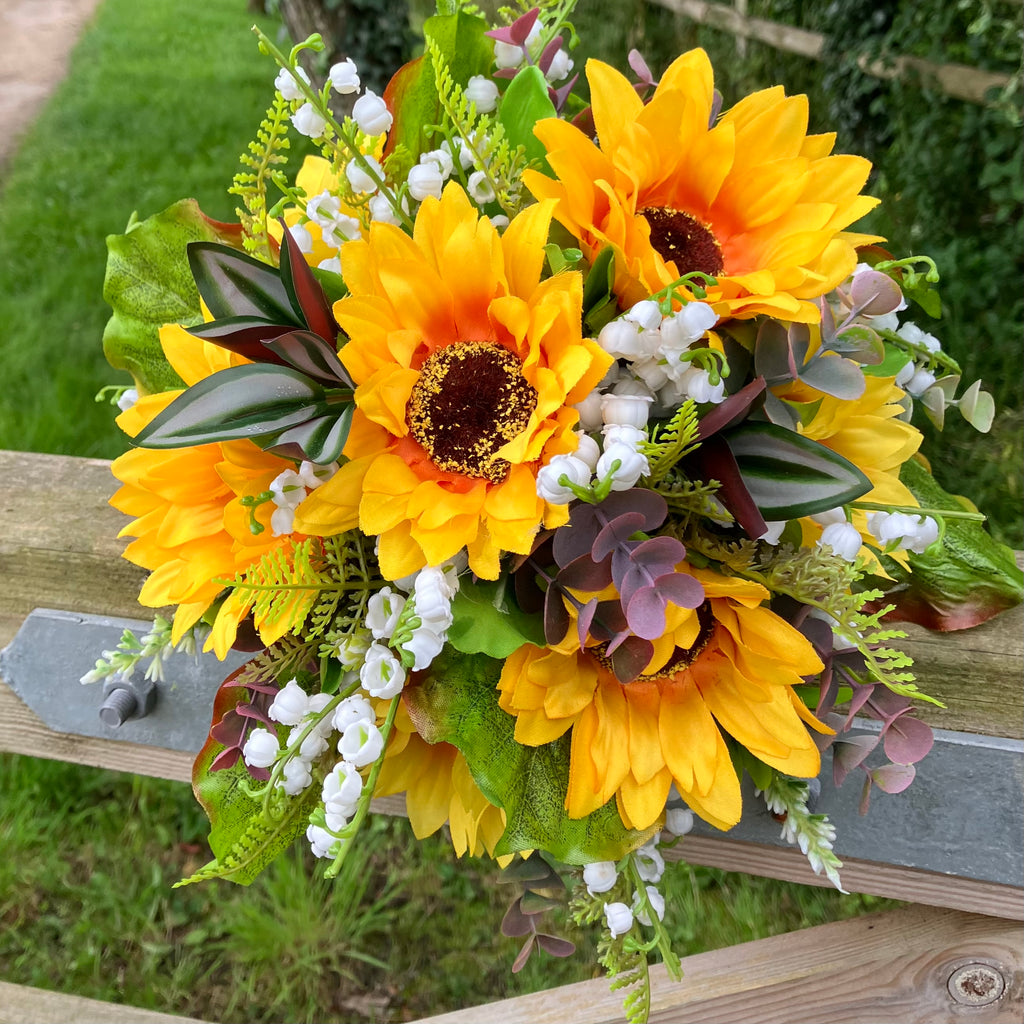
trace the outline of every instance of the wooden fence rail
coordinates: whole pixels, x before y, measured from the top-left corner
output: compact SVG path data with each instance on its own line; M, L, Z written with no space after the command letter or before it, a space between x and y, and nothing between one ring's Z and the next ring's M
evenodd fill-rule
M1024 955L1019 922L1024 919L1024 878L1019 867L1023 699L1021 689L1024 617L1019 609L971 631L939 638L915 629L905 646L915 659L923 688L947 700L949 709L924 712L941 736L918 779L927 795L929 759L949 758L956 783L938 779L942 804L922 811L916 783L899 811L900 797L878 798L865 822L880 813L884 825L866 849L844 858L843 881L849 890L899 898L917 905L687 958L682 983L673 984L657 970L651 1021L764 1022L976 1021L1019 1021L1024 1007ZM5 480L0 519L0 649L9 643L35 608L138 619L137 595L143 573L120 559L122 518L106 504L114 485L106 462L0 451L0 476ZM133 742L126 727L105 737L52 728L0 679L1 750L174 779L189 778L192 752ZM432 1024L621 1021L621 1001L601 979L431 1018ZM678 852L688 861L821 886L798 852L756 828L723 836L710 830L687 837ZM0 982L0 1024L66 1020L181 1022L174 1018ZM915 867L914 847L934 847L929 856L954 855L953 867ZM404 813L401 797L376 802L381 813ZM886 800L898 808L891 820L884 818ZM931 817L939 818L935 837L928 839ZM98 652L82 651L87 667ZM81 689L73 672L66 687Z
M748 17L745 13L745 4L735 7L705 0L651 0L657 5L689 18L699 24L730 33L740 40L752 39L777 49L815 60L823 60L827 38L823 34L764 19ZM1003 90L1013 79L1009 74L988 71L957 63L939 63L912 56L900 56L892 61L870 60L863 56L857 60L861 70L873 77L890 80L912 72L952 97L981 105L992 102L994 92Z

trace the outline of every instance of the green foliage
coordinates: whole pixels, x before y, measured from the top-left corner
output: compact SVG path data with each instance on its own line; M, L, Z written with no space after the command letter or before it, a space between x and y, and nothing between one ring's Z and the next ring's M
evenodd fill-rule
M525 643L544 644L543 625L538 616L524 614L507 592L504 581L493 582L477 581L473 585L461 588L452 602L453 621L448 631L448 642L457 650L468 654L481 653L493 658L506 658Z
M649 481L656 487L667 475L680 459L697 447L698 421L698 410L695 402L688 399L677 410L670 420L662 424L655 425L650 441L643 446L643 453L647 456L650 467Z
M494 852L499 856L530 849L542 849L561 862L576 865L602 860L615 860L646 842L657 827L640 831L627 830L622 824L614 799L584 818L570 819L565 809L565 781L568 777L569 736L538 747L524 747L514 739L515 720L499 707L496 687L502 662L478 655L470 656L445 651L435 659L425 680L405 693L409 711L421 736L429 742L448 742L460 749L477 784L489 801L506 811L507 827Z
M268 263L272 262L268 231L267 187L275 169L287 163L286 152L289 148L290 104L277 92L274 102L267 112L257 131L255 140L251 141L239 160L245 170L237 171L228 192L242 199L244 209L236 207L235 212L243 228L243 243L247 252L257 256Z

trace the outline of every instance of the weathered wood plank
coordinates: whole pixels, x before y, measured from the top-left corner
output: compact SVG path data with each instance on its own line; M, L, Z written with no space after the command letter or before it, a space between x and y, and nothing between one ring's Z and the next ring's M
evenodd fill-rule
M0 1024L97 1024L203 1024L198 1020L56 992L12 984L0 981Z
M875 1024L879 1021L899 1021L903 1024L970 1021L988 1024L1019 1023L1024 1005L1024 968L1019 929L1013 924L956 912L914 907L825 925L685 958L682 982L672 984L661 965L653 967L650 1024ZM621 992L611 993L604 978L427 1018L418 1024L616 1024L622 1021ZM959 970L974 963L981 969L973 975L985 1000L1002 985L1002 995L978 1005L966 1005L952 997L948 985Z
M125 542L116 538L127 519L106 504L116 485L109 472L109 463L100 460L0 451L0 473L8 482L0 506L0 647L7 644L32 608L43 607L135 618L141 617L136 597L145 574L119 557ZM1024 608L1018 607L975 629L941 637L913 628L903 646L918 664L920 686L947 701L947 710L922 708L922 718L945 729L1024 739L1024 691L1020 685L1022 652L1024 648Z

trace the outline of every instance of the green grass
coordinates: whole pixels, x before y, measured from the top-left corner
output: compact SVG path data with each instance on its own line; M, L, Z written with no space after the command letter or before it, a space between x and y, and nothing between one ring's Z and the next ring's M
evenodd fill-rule
M518 976L509 973L519 942L499 936L497 924L518 890L497 883L499 872L490 861L457 861L443 835L416 842L405 819L372 818L340 877L332 883L316 877L311 856L298 848L278 860L248 889L218 881L174 890L173 883L208 859L205 820L186 785L12 755L0 755L0 837L0 979L221 1022L400 1021L598 976L594 963L594 934L549 922L579 944L576 957L559 961L536 954ZM889 904L884 901L678 864L667 873L664 885L675 949L681 956L851 916Z

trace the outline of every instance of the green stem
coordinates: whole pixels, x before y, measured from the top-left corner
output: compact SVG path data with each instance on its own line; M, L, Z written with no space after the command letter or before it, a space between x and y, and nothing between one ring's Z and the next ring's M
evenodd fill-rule
M923 507L897 506L865 501L855 501L848 504L851 508L870 511L901 512L906 514L930 516L937 518L956 519L977 522L985 522L987 517L983 514L966 511Z

